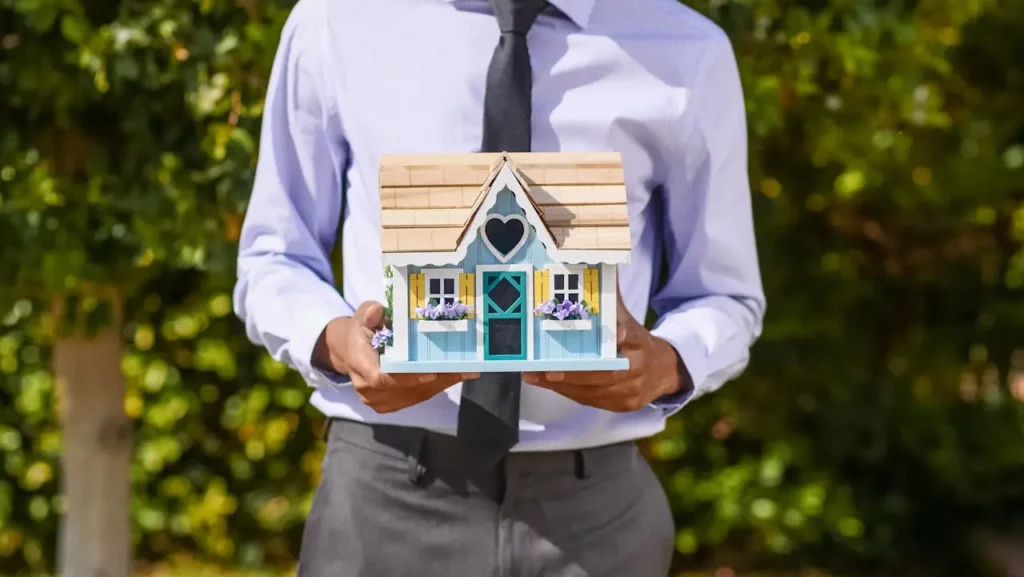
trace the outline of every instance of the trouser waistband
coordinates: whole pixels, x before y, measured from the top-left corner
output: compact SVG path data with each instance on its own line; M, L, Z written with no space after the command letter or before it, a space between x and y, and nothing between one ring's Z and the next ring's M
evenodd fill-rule
M410 482L420 484L429 473L438 476L453 474L482 481L486 485L496 485L497 497L504 491L504 479L507 474L554 478L571 475L578 479L585 479L596 471L628 465L631 456L636 456L637 450L635 442L627 442L593 448L544 452L511 453L495 465L486 466L474 461L472 454L465 450L458 438L419 428L365 423L329 417L324 425L324 440L336 436L345 442L378 451L384 451L407 460Z

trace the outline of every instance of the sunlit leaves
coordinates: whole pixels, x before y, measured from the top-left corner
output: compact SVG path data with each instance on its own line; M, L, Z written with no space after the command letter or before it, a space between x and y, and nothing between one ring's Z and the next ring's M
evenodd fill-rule
M936 531L930 516L978 501L983 479L1012 478L1024 456L1000 448L994 437L1013 445L1024 441L1019 413L1005 391L1008 384L1023 382L1008 365L1023 332L1024 252L1022 146L1024 71L1010 54L1020 50L1020 16L992 1L899 3L827 2L795 5L766 0L690 2L726 27L736 48L746 94L759 248L769 305L764 333L743 379L689 408L647 450L660 469L681 523L676 544L688 566L719 558L791 560L791 568L816 564L842 570L867 560L895 568L908 549L919 548L938 561L924 574L941 574L958 549L936 545L940 540L963 541L960 530ZM971 349L984 342L986 358L971 362ZM963 439L964 431L978 431L976 440Z
M116 282L130 289L159 273L155 263L229 271L234 263L230 247L237 239L223 234L222 216L226 209L238 213L248 193L260 104L277 33L292 3L274 5L263 3L248 21L233 3L211 2L205 21L197 14L193 3L167 2L85 9L77 2L18 1L14 5L17 26L2 40L15 58L0 73L0 94L6 94L2 124L17 127L0 145L0 174L5 185L0 202L0 226L13 227L15 234L6 239L3 258L25 263L46 262L45 267L21 266L19 283L24 289L57 292L74 289L80 281ZM59 37L45 36L57 26ZM252 44L258 38L268 45Z
M936 510L974 513L977 517L1009 515L1004 499L1020 499L1018 472L1024 465L1018 399L1024 399L1024 360L1008 367L1024 331L1024 160L1020 15L992 0L780 2L776 0L696 0L688 3L721 24L733 39L745 90L760 257L769 304L764 333L743 379L691 405L648 447L680 520L676 544L688 567L725 557L784 565L870 566L896 569L905 550L924 550L941 571L970 527L930 522ZM128 386L124 407L136 425L133 510L140 557L162 557L184 549L218 560L258 565L291 561L322 461L307 387L286 367L250 345L230 310L235 248L251 182L263 96L279 28L293 3L210 0L83 4L75 0L0 0L0 169L0 446L0 569L43 569L56 533L60 394L47 368L52 332L45 319L46 293L75 290L94 281L118 284L128 299L123 370ZM179 275L175 269L202 269L200 280Z

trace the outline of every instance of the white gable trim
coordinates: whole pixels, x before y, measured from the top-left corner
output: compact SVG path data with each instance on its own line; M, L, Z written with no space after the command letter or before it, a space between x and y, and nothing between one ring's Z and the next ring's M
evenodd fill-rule
M497 202L498 193L507 187L512 192L519 207L523 209L526 221L535 229L538 239L547 250L550 258L558 260L552 252L552 248L556 246L545 225L527 197L521 185L507 162L501 168L487 192L484 200L474 216L456 251L461 262L469 245L479 234L479 230L489 217L489 212Z
M383 254L384 264L395 266L421 266L455 264L463 261L469 245L476 237L497 200L497 193L507 187L513 194L517 203L524 211L526 220L535 229L538 239L545 248L550 259L556 262L575 264L579 263L594 264L628 264L630 260L630 250L560 250L528 198L519 181L506 160L488 189L486 195L456 250L449 252L419 252L405 253L401 252L387 253Z

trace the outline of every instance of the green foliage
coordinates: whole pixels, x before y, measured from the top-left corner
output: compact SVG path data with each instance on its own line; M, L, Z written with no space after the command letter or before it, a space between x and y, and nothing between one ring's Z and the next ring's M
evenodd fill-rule
M906 564L933 563L933 575L958 569L976 527L1014 519L1024 495L1015 479L1024 465L1020 400L1024 396L1024 311L1021 307L1024 228L1024 110L1020 105L1024 68L1009 56L1024 48L1018 31L1024 19L1020 4L952 0L910 3L814 2L785 8L773 2L699 2L699 6L732 32L748 96L752 175L761 259L769 305L764 334L745 377L679 418L653 446L684 525L677 540L681 550L703 560L747 564L825 565L874 572Z
M841 573L917 575L978 574L968 566L975 530L1008 527L1022 511L1024 342L1024 66L1024 9L1012 0L923 0L915 2L700 0L692 3L731 33L744 79L751 138L751 175L769 310L763 337L743 378L690 407L647 447L678 511L680 566L786 569L819 566ZM234 246L252 178L262 97L279 30L291 3L162 0L142 3L0 0L0 279L0 573L49 568L62 501L58 493L57 391L47 366L53 328L40 295L113 281L127 294L126 410L136 421L133 511L139 557L154 559L184 550L220 563L290 564L319 469L318 415L305 404L309 389L293 374L247 343L231 311Z
M385 315L386 319L393 319L393 295L394 291L393 276L393 271L390 265L384 266L385 288Z
M2 0L4 58L0 62L1 123L5 128L0 144L0 240L4 247L0 268L6 290L20 295L72 291L90 284L116 284L130 292L168 266L204 269L212 274L229 275L234 265L234 245L251 181L262 95L279 30L291 3L263 2L247 11L230 2L192 2L106 3L65 0Z

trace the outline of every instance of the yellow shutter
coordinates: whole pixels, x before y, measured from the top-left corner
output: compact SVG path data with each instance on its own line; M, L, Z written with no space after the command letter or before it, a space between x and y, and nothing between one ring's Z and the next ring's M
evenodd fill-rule
M472 318L474 315L473 307L475 306L475 281L473 273L464 273L460 275L460 302L470 307L467 317Z
M594 313L599 313L600 307L599 271L595 268L586 268L583 276L584 284L584 300Z
M549 271L542 269L535 271L534 286L534 309L538 306L549 299L549 290L550 280Z
M425 278L423 273L413 273L409 275L409 318L414 319L419 318L415 311L416 308L423 306L425 294Z

